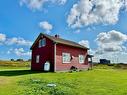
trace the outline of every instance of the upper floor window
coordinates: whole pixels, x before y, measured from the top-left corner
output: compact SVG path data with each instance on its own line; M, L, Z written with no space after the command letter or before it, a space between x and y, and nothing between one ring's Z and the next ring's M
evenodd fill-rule
M42 39L40 39L39 42L39 48L42 47L44 47L46 44L46 39L44 38Z
M79 55L79 63L84 63L85 59L84 55Z
M70 63L71 57L70 58L70 53L62 53L63 63Z
M40 57L39 55L36 55L36 63L39 63Z

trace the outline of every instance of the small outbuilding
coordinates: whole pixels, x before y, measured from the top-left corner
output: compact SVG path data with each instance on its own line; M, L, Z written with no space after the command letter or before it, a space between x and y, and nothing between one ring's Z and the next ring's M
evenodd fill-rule
M67 71L71 69L73 67L75 67L80 70L84 69L88 69L90 66L89 62L88 61L89 56L88 53L89 48L83 46L75 42L63 39L58 36L60 35L51 36L47 34L40 33L40 34L37 38L33 44L31 48L32 52L31 69L32 70L50 71L54 72L57 71Z

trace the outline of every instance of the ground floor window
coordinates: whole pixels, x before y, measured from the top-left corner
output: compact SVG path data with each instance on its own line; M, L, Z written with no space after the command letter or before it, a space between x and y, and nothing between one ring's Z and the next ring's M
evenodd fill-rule
M36 63L39 63L40 57L38 54L36 57Z
M84 63L85 58L84 55L79 55L79 63L82 63L80 64Z
M62 53L63 64L64 63L70 63L70 58L71 60L70 53Z

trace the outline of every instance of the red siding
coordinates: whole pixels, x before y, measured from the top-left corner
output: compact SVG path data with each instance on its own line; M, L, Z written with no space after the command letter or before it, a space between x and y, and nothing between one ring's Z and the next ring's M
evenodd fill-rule
M39 41L36 43L32 50L32 58L31 69L34 70L42 70L43 72L44 68L44 64L47 60L48 61L52 64L51 65L50 67L51 71L54 71L54 45L52 41L46 38L46 46L44 47L38 48ZM39 63L36 63L36 55L40 55L40 58Z
M56 71L59 71L70 70L71 67L74 66L78 68L79 69L84 69L89 67L88 60L88 58L86 58L84 63L82 64L79 63L79 59L78 58L79 54L86 55L87 51L87 49L82 49L68 46L60 44L57 44L56 47L56 62L55 67L56 65ZM63 63L62 60L63 62L62 58L62 54L63 52L68 53L70 53L71 56L74 56L74 59L71 60L71 63Z

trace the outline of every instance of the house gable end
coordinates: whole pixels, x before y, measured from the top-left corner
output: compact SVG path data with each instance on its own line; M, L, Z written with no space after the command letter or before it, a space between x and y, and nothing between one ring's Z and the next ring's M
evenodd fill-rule
M53 41L41 33L40 33L36 40L34 42L30 49L32 50L34 48L41 38L43 38L43 37L52 41L53 43Z

